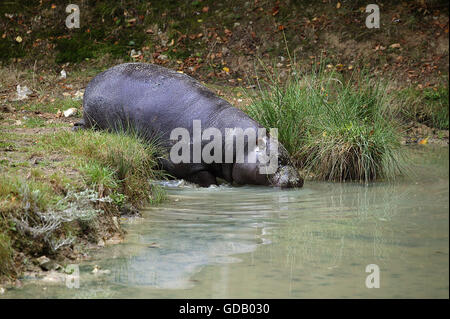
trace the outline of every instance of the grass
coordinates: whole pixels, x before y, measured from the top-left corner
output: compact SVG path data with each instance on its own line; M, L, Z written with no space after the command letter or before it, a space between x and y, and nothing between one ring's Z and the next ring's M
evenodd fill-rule
M14 272L13 261L13 251L11 245L11 241L8 235L0 230L0 276L3 275L7 275L13 272Z
M75 132L61 132L44 137L42 145L48 151L56 151L75 155L78 159L79 166L88 185L96 187L107 195L118 190L134 205L141 206L145 203L156 201L152 196L152 188L142 184L151 179L159 179L164 177L163 172L154 169L157 163L157 157L161 150L156 144L145 142L135 135L123 132L114 134L91 130Z
M57 113L58 110L64 111L70 108L75 108L80 109L82 101L69 98L63 98L65 99L60 98L55 100L54 102L40 103L35 103L31 104L25 103L18 108L29 110L27 111L35 111L53 113Z
M400 96L408 101L405 105L406 107L401 111L404 117L409 120L417 121L426 125L440 129L449 129L449 90L448 86L439 86L431 88L426 88L422 90L411 88L404 89L399 92L399 96Z
M23 266L26 259L44 255L54 258L59 258L66 253L70 254L72 242L78 245L84 241L97 242L99 238L107 238L118 231L113 216L119 216L121 212L132 212L146 204L155 205L165 199L165 191L158 186L149 184L149 179L164 179L164 173L155 169L160 148L155 144L146 142L133 133L111 133L89 130L74 132L63 130L33 135L26 133L0 132L0 139L4 147L13 146L7 159L0 161L0 279L17 276L21 271L11 266L16 262ZM36 157L46 159L33 162Z
M13 174L2 174L0 177L0 213L12 213L20 209L21 202L25 200L27 195L25 189L33 194L40 194L37 196L33 196L29 204L40 210L46 210L51 204L56 202L61 198L59 194L55 193L54 188L48 183L39 179L39 177L34 174L30 174L30 178L26 180L18 176L14 176Z
M366 75L362 75L345 80L339 73L322 69L307 74L295 73L282 84L274 77L263 89L261 84L257 95L252 97L252 103L247 109L250 116L268 128L278 128L279 139L291 155L296 166L317 179L336 181L354 180L367 182L380 178L391 178L402 171L400 147L400 139L395 118L392 96L382 82L373 79Z

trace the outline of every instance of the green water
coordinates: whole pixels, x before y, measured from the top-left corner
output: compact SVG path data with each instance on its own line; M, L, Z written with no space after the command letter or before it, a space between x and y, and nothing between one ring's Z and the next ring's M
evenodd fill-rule
M371 185L309 182L300 190L281 190L265 187L221 187L205 189L181 186L174 182L168 184L169 200L161 206L145 210L144 218L130 221L126 226L128 233L125 243L107 247L94 254L93 260L80 265L80 287L70 289L62 282L54 284L26 280L23 288L8 291L3 297L12 298L203 298L449 298L449 148L418 148L412 155L411 176L391 182L378 182ZM366 267L369 263L379 266L380 288L366 288ZM102 275L92 273L93 265L98 265L110 272Z

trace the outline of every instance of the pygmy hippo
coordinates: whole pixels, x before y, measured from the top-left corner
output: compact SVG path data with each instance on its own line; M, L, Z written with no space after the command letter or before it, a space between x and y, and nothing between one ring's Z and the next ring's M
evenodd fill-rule
M286 150L271 134L265 133L262 126L243 112L217 96L195 79L185 74L155 65L142 63L126 63L112 67L93 78L86 88L83 103L83 119L75 125L75 129L88 128L92 127L106 130L133 129L150 142L156 140L170 152L170 156L161 160L162 167L171 175L206 187L217 183L217 177L233 184L269 185L286 188L303 186L303 180L291 164ZM237 147L240 142L243 146Z

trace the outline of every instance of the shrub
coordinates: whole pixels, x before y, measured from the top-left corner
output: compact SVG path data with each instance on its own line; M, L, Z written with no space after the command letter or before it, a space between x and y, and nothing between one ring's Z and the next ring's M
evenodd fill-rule
M89 184L101 185L108 194L119 188L120 192L126 196L131 203L140 205L153 199L152 189L148 183L149 179L160 179L164 177L164 173L156 168L158 155L162 149L154 142L146 142L132 132L109 133L104 131L83 130L76 132L60 132L46 137L46 148L62 150L68 153L77 155L81 162L80 166Z
M390 178L403 171L400 162L400 138L396 127L394 109L390 107L392 100L392 96L381 81L374 80L365 74L345 80L339 73L320 69L307 74L294 73L288 80L282 83L274 78L268 83L262 84L256 96L252 96L252 103L247 109L249 114L267 128L278 128L279 139L291 155L296 166L319 179L336 181L355 180L367 182L382 177Z

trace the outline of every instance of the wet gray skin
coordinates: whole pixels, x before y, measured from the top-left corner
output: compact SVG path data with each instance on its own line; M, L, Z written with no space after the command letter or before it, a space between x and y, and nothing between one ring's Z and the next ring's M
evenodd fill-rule
M263 127L247 115L224 100L218 97L199 82L189 76L155 65L139 63L126 63L111 68L97 75L88 85L85 91L83 103L83 120L75 125L75 129L96 127L97 129L112 130L134 129L140 135L149 140L157 139L168 150L177 142L170 140L170 133L176 128L185 128L193 137L193 120L200 120L202 130L210 127L219 129L222 134L222 145L225 145L225 128L257 129ZM193 154L191 149L191 163L175 163L168 159L161 160L161 166L173 177L186 180L205 187L217 184L217 178L221 178L231 184L246 184L274 186L283 188L302 187L304 181L290 164L288 155L280 143L281 150L278 165L275 173L261 174L259 169L261 165L259 161L255 163L224 163L205 163L202 158L201 163L192 163ZM246 152L260 151L247 148ZM222 154L226 154L222 148Z

